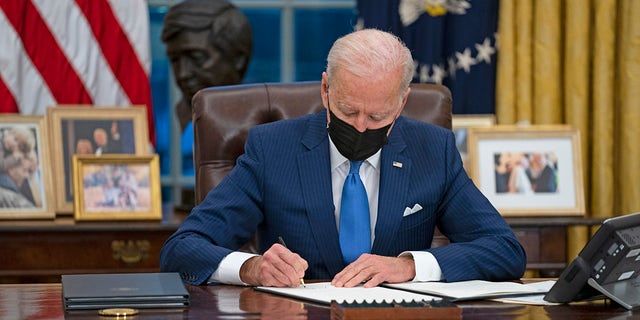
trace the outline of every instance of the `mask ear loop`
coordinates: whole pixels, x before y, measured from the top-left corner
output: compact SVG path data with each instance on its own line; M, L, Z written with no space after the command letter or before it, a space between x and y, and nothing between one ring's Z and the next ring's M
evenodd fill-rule
M327 85L326 93L327 97L326 99L327 101L327 110L329 113L331 112L330 107L329 90L329 85ZM328 120L326 127L328 130L329 126L329 122Z
M328 93L327 96L327 109L329 110L326 110L330 113L331 113L329 100L328 97ZM329 129L329 125L330 123L331 122L327 121L327 125L326 126L327 130Z

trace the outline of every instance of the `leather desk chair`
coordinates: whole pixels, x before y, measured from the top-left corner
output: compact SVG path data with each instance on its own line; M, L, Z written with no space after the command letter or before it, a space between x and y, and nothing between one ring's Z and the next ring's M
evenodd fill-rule
M194 95L192 103L193 111L194 149L195 185L195 204L202 202L209 190L216 186L235 166L236 160L244 151L244 145L250 127L255 125L317 112L323 108L320 92L321 88L320 81L309 82L244 84L204 88ZM430 84L411 84L412 89L402 115L451 129L452 117L452 100L450 90L442 85ZM443 244L442 236L435 236L434 246Z

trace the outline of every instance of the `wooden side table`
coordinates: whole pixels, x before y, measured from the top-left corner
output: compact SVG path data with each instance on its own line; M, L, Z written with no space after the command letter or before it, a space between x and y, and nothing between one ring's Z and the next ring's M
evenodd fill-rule
M3 260L0 264L0 283L59 282L61 274L88 273L110 273L155 272L159 271L159 253L164 242L178 227L182 220L181 216L170 209L164 208L163 220L159 221L107 222L77 222L70 216L59 217L54 220L6 221L0 221L0 256Z

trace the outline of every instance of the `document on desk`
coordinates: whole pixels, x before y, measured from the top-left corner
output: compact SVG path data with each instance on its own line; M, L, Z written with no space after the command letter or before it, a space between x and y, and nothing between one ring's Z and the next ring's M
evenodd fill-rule
M513 304L540 305L558 305L561 303L553 303L545 301L544 297L546 294L557 281L548 280L547 281L543 281L527 284L528 286L537 287L541 288L544 293L524 296L499 298L493 299L491 300L495 301Z
M430 295L411 292L403 290L398 290L382 287L365 288L360 286L349 288L331 286L330 282L321 282L317 283L307 283L306 286L300 286L293 288L259 287L255 287L255 290L272 293L298 299L311 301L322 304L331 304L332 300L341 303L361 303L365 302L370 303L383 303L420 302L424 301L429 302L442 300L440 298Z
M524 284L513 282L494 282L479 280L471 280L471 281L449 282L451 283L439 282L410 282L391 284L383 284L384 287L405 290L411 292L434 295L446 298L451 301L457 301L487 299L542 294L549 291L550 286L543 286L531 284Z

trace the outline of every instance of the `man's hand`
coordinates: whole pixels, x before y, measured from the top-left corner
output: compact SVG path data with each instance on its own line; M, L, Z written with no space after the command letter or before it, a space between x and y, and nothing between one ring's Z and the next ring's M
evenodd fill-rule
M308 267L308 263L297 254L292 252L280 244L275 244L261 256L251 258L243 263L240 270L240 277L243 282L255 286L292 287L298 286Z
M334 277L331 284L337 287L353 287L364 282L364 287L373 287L383 282L395 283L409 281L415 278L415 265L412 256L390 257L368 254L363 254L355 261L349 265Z

